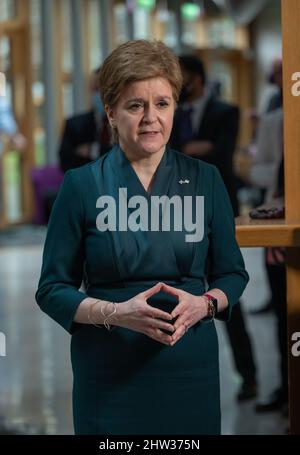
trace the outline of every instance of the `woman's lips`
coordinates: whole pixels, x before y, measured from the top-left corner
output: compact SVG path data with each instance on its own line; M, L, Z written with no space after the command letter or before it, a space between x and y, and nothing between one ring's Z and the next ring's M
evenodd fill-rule
M159 131L144 131L146 132L141 132L140 135L149 136L151 137L156 135L159 134Z

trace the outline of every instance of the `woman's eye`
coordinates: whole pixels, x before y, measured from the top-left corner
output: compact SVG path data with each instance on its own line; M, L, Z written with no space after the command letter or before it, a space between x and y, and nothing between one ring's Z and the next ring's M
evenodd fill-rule
M158 106L163 108L168 106L168 102L164 101L160 101L158 104Z
M131 111L135 111L141 108L142 108L142 104L136 103L131 105L130 104L129 108Z

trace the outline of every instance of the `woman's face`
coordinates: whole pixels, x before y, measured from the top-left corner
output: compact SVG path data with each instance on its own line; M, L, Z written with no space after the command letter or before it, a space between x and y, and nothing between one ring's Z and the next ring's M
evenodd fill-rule
M134 158L141 158L148 157L158 152L162 152L169 139L172 128L175 104L172 92L172 88L168 80L161 78L151 78L144 80L130 83L125 88L116 106L112 109L108 108L107 112L110 123L118 132L120 146L127 156Z

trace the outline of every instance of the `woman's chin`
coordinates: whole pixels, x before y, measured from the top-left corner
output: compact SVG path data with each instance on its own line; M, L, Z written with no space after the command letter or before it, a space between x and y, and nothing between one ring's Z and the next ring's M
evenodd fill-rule
M163 152L165 148L165 144L156 144L152 143L154 144L141 144L141 151L142 151L144 155L152 155L161 152Z

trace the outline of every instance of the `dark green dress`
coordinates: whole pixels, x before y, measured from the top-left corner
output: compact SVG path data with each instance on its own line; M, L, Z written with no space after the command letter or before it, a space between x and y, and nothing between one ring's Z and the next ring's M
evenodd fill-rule
M160 163L153 182L151 196L204 196L204 238L199 242L186 242L186 231L113 231L99 232L95 221L101 210L95 206L100 195L111 195L118 201L120 187L127 188L127 198L137 195L149 198L129 162L119 147L115 146L110 153L96 161L67 173L52 212L44 252L42 271L36 298L42 309L72 334L71 353L74 378L73 393L74 433L81 434L220 434L220 409L218 343L214 322L199 322L173 347L163 345L142 334L122 328L112 330L74 323L73 318L79 303L88 296L121 303L160 281L185 290L195 295L201 295L206 289L206 280L210 288L218 288L225 292L229 301L229 308L219 316L224 319L229 317L231 307L238 300L246 285L248 277L235 237L234 221L230 204L224 185L215 167L183 155L167 148ZM171 312L176 302L168 295L162 292L150 299L149 303ZM85 274L87 283L86 293L78 290ZM179 180L189 181L180 185Z

